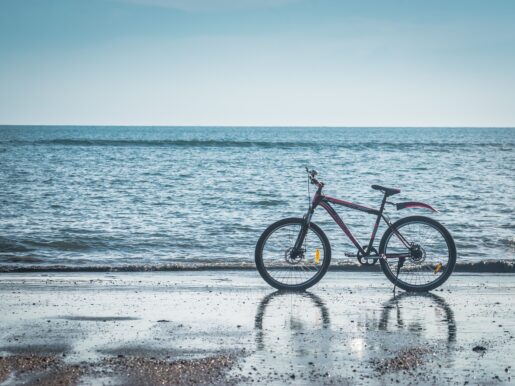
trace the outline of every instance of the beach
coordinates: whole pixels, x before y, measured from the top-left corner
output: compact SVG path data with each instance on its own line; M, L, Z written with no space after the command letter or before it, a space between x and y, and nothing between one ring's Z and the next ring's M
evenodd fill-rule
M0 276L0 309L2 324L0 340L0 384L91 384L95 385L138 384L350 384L511 384L513 376L512 361L515 356L515 282L512 274L484 274L455 273L442 288L424 295L411 295L398 290L394 295L392 286L383 275L369 272L330 271L320 284L305 293L280 293L265 285L256 272L227 270L175 272L47 272L5 273Z

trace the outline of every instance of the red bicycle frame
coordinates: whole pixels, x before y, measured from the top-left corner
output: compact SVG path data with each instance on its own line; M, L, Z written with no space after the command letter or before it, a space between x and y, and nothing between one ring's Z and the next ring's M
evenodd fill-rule
M373 245L381 218L385 221L388 226L392 228L393 232L407 249L407 253L388 254L377 257L386 258L405 258L410 256L412 246L394 226L384 214L384 209L387 202L388 193L385 193L379 210L360 205L328 196L322 194L323 183L318 181L314 175L310 175L311 182L317 186L318 188L312 199L310 207L305 219L305 224L298 236L295 245L295 250L299 250L303 242L313 214L315 209L319 206L323 207L338 225L358 250L364 258L369 256L373 249ZM368 244L365 248L359 243L341 218L331 205L334 204L357 210L377 216L373 230ZM431 206L423 203L411 202L411 206L404 207L425 207L435 211Z

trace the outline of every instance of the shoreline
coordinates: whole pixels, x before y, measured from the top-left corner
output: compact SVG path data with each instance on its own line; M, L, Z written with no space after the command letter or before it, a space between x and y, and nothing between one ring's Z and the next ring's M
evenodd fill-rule
M252 263L219 263L179 264L176 263L172 264L159 264L153 265L149 264L133 265L110 266L106 265L88 266L75 266L61 265L39 266L35 265L27 266L0 266L0 273L24 273L79 272L164 272L197 271L256 271L256 266ZM515 260L491 260L466 262L458 260L455 267L454 272L465 273L494 273L499 274L504 273L511 274L515 273ZM355 272L382 272L378 263L373 266L362 266L352 261L344 262L331 263L328 271Z

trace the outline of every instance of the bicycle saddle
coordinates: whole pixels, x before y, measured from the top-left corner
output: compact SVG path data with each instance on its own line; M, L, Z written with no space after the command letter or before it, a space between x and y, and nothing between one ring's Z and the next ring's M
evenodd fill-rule
M388 196L389 196L400 193L402 191L399 189L393 188L389 188L377 185L372 185L371 188L377 190L379 190L383 192Z

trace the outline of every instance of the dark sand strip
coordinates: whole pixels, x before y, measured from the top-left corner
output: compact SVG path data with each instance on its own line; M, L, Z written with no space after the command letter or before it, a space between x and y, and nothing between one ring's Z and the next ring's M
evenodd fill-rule
M62 272L147 272L208 271L256 271L254 263L229 264L223 263L210 263L208 264L171 264L147 265L101 266L82 266L46 265L0 266L0 273ZM458 259L454 272L471 273L515 273L515 261L511 260L488 260L476 262L470 262ZM353 260L349 259L344 261L333 261L330 267L330 271L357 272L381 272L379 264L371 266L362 266Z

